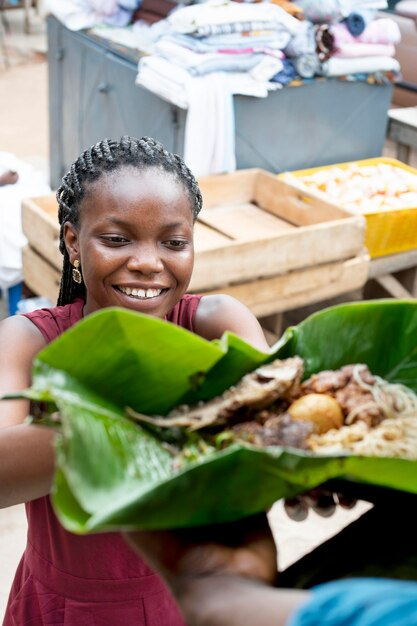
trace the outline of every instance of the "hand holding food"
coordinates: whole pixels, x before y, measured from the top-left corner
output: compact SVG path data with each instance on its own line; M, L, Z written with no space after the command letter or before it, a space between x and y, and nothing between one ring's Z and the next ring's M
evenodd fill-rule
M88 318L42 356L50 371L40 368L31 397L50 401L52 395L63 418L57 458L58 472L52 502L66 528L83 533L111 530L176 528L226 522L266 510L277 500L307 494L309 507L323 504L323 493L313 502L311 491L331 480L349 477L348 492L355 496L355 482L368 483L370 497L374 486L416 493L415 463L417 459L415 437L417 357L415 347L417 308L413 301L345 304L316 314L288 332L270 354L260 354L231 336L219 344L203 341L179 329L116 311L101 312L103 328L108 329L111 347L97 340L83 361L80 353L89 329ZM343 426L318 434L312 421L291 419L290 406L311 393L329 397L339 405L343 415ZM126 327L130 338L129 361L125 357ZM95 457L84 453L91 448L101 451ZM151 342L146 343L146 335L155 324ZM327 513L334 507L334 500L325 502ZM75 358L73 346L79 346L80 358ZM158 510L163 500L163 516ZM68 395L67 387L76 391Z

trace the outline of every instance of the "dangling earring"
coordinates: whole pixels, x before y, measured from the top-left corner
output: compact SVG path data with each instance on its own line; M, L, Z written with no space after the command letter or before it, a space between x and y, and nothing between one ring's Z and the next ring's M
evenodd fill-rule
M82 275L80 269L79 271L80 264L79 260L75 260L74 262L74 266L72 270L72 277L74 281L78 284L81 284L83 279L82 280Z

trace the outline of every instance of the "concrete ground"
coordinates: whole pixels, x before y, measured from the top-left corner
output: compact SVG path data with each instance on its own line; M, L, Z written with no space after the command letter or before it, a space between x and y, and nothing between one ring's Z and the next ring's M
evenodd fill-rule
M46 42L44 21L38 15L32 14L30 35L23 32L23 12L19 10L9 10L7 16L10 28L5 37L5 48L0 45L0 145L0 151L9 151L39 168L47 171L49 158L48 149L48 120ZM330 518L324 519L311 512L306 521L297 523L289 520L283 511L281 502L273 507L270 516L271 525L279 547L280 568L284 568L364 512L370 506L361 502L351 511L340 510ZM15 570L24 548L26 531L26 523L23 505L0 510L0 622L3 616L8 594ZM3 298L0 302L0 319L7 315L7 301ZM394 156L393 145L387 141L385 155ZM414 155L413 165L417 168L417 160ZM8 59L3 56L6 50Z
M23 10L13 9L5 12L9 28L4 37L3 46L0 42L0 151L14 153L21 159L27 161L40 170L47 171L49 159L46 44L44 20L33 11L31 15L30 34L25 34L23 29L24 19ZM26 542L26 521L23 505L0 510L0 624L2 620L12 579ZM8 315L7 302L4 295L0 301L0 319Z

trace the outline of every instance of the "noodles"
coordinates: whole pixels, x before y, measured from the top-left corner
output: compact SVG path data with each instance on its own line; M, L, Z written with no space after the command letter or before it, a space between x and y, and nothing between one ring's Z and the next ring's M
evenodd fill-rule
M399 457L407 459L417 459L417 416L409 417L388 418L373 428L362 422L358 422L351 425L329 431L323 435L310 435L308 442L309 448L316 453L325 454L333 454L345 451L360 455L371 456Z
M386 381L378 376L374 376L375 382L373 385L367 383L360 377L360 372L365 369L364 365L359 364L354 366L352 375L356 383L362 388L370 392L374 399L374 403L368 402L367 403L356 407L346 416L345 421L347 425L351 424L355 421L355 417L363 410L375 407L381 410L385 419L393 419L399 417L417 417L417 397L412 390L401 384L393 384Z
M412 390L401 384L390 383L378 376L372 375L373 385L365 381L361 375L368 370L364 364L353 365L352 378L359 387L368 393L365 401L355 406L348 414L345 419L345 425L338 430L333 429L322 435L312 434L308 440L308 447L313 451L323 454L332 454L345 451L360 455L373 456L399 457L409 459L417 459L417 396ZM373 426L365 420L357 419L362 412L376 410L382 414L382 421L378 424ZM370 393L373 400L368 400Z

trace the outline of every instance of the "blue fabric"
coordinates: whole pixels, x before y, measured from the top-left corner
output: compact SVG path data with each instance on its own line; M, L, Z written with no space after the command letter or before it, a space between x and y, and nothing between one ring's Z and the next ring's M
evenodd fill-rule
M320 585L311 589L313 594L310 600L298 610L295 616L289 621L288 626L417 626L417 582L397 580L372 578L346 579Z
M18 303L22 297L22 282L16 285L8 288L8 297L9 315L14 315L17 311L17 307Z
M353 36L357 37L362 34L370 22L374 19L375 11L363 10L350 13L346 18L345 22L348 30Z
M270 81L275 82L285 85L291 82L296 79L298 75L293 64L291 60L287 59L283 59L283 69L274 76Z

